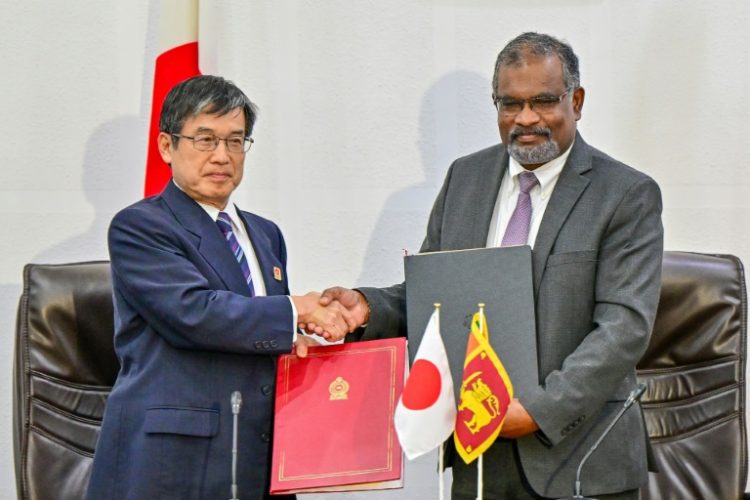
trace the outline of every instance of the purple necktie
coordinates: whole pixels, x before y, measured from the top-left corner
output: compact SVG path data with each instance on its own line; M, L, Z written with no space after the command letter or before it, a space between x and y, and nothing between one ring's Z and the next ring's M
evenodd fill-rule
M533 172L526 172L519 174L520 191L518 195L517 203L509 222L501 244L502 247L518 245L526 245L528 240L532 210L531 199L529 193L532 188L539 183Z
M231 221L227 213L221 211L218 215L217 224L224 235L241 269L251 293L251 296L254 296L254 289L250 270L247 259L232 229Z

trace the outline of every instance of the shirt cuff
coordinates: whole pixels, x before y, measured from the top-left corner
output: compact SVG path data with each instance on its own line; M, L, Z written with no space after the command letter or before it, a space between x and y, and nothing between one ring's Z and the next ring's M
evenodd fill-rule
M293 334L292 343L296 342L297 338L298 313L291 297L288 297L291 306L293 317L293 321L292 330Z

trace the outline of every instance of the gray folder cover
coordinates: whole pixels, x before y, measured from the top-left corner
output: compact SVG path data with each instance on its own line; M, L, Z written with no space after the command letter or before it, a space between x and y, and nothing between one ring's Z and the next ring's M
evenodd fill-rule
M436 302L441 304L440 323L441 335L445 344L458 402L471 317L478 311L478 303L484 303L490 342L506 369L513 385L515 397L520 397L538 385L538 371L531 259L531 249L526 245L513 247L474 249L417 254L405 257L406 296L409 356L413 360Z

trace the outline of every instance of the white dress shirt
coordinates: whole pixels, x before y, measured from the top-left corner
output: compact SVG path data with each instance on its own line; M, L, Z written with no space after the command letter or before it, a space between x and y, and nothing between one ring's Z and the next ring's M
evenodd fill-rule
M500 247L511 217L515 209L520 189L518 176L523 172L528 171L513 158L509 158L509 166L503 177L495 204L486 242L487 247ZM533 171L539 182L529 193L531 199L532 209L529 234L527 244L533 248L543 216L559 176L571 151L572 144L562 155L540 166Z

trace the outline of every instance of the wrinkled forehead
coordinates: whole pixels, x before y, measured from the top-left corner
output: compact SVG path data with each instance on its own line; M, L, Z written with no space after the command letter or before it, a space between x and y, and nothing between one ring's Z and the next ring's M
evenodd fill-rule
M244 112L242 108L236 108L228 111L219 113L203 112L194 115L192 114L184 121L182 130L187 133L199 133L203 132L207 133L240 134L244 135L246 122Z
M565 85L562 64L557 56L536 56L532 55L513 63L501 65L498 74L497 95L510 95L522 97L544 93L558 94L565 91Z

